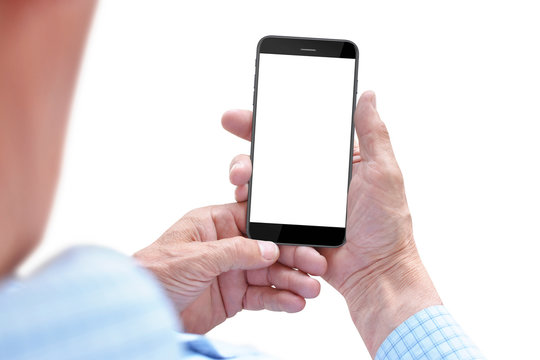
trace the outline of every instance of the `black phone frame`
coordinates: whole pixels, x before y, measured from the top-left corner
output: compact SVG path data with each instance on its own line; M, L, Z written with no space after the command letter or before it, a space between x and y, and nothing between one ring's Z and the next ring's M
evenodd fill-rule
M354 137L354 123L353 119L356 103L358 68L358 48L352 41L346 40L315 38L280 36L269 35L264 37L259 41L256 54L253 105L252 137L251 148L251 159L254 164L254 148L256 121L258 81L259 71L259 57L261 53L307 56L347 58L355 59L353 99L352 98L351 129L348 181L347 192L349 187L351 178ZM346 242L346 218L344 227L334 227L268 223L250 222L252 179L249 180L248 187L248 202L247 207L246 230L248 237L254 239L272 241L281 245L295 245L319 247L340 247Z

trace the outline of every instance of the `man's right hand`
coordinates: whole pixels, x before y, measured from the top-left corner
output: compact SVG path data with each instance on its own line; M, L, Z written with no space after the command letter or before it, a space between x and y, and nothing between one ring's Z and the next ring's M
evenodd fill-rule
M374 92L366 92L360 98L354 118L359 145L355 150L352 173L348 197L348 213L345 245L339 248L320 249L328 261L328 270L323 277L344 296L347 301L353 320L372 356L389 333L410 316L429 306L442 303L417 253L413 236L411 218L406 199L401 172L395 159L387 130L377 113ZM239 155L232 160L230 171L231 182L236 186L236 201L247 200L247 184L251 175L251 163L248 155ZM251 111L236 111L226 112L221 120L225 129L247 140L251 140Z

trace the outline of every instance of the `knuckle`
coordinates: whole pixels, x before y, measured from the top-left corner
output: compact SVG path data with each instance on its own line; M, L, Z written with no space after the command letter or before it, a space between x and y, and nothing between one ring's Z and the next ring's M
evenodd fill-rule
M219 233L221 228L226 228L232 224L236 224L234 216L230 209L227 205L216 205L209 208L210 213L210 217L214 226L214 232L217 233L212 235L215 237Z
M240 185L242 186L237 186L235 190L235 200L239 202L242 201L244 201L247 197L247 186L245 185Z
M262 291L258 293L256 297L256 308L259 309L264 309L266 304L265 297L265 293Z
M223 207L218 205L216 206L212 206L209 208L210 216L211 218L213 223L215 224L222 218L227 216L227 213Z
M202 257L202 262L205 268L207 268L211 275L216 276L220 274L229 270L225 265L228 262L224 260L226 260L227 254L220 250L219 245L214 241L206 243L205 253Z
M249 287L244 295L242 301L242 305L244 309L255 310L260 310L265 308L265 300L263 291L254 291Z
M273 265L274 266L269 267L267 271L267 282L272 286L276 286L283 287L282 281L278 281L277 278L280 277L276 273L278 269L277 266Z
M249 287L248 289L244 294L242 298L242 309L249 309L249 305L250 305L248 301L248 295L250 291Z
M196 240L197 234L189 228L180 228L178 229L171 229L165 232L159 239L163 244L174 243L179 241L186 242Z
M242 238L237 236L238 237L234 237L230 240L231 246L231 250L236 254L240 253L241 251L245 246L244 241L243 243Z
M386 178L385 167L380 164L379 162L371 160L370 160L366 163L367 169L368 179L370 179L370 183L371 182L375 184L378 184L386 180Z
M379 121L379 123L377 125L376 130L378 134L380 137L389 138L389 134L388 129L385 123L381 121Z
M403 176L399 167L395 161L382 162L378 161L368 161L367 165L369 173L369 177L371 181L375 184L386 184L394 187L402 187L404 184Z
M390 166L388 170L388 176L392 183L399 185L403 185L403 176L401 171L398 165L396 163L394 166Z
M240 258L244 248L245 248L245 245L240 237L235 237L228 240L227 239L228 242L225 253L229 258L234 259L238 259Z
M282 286L285 288L289 289L291 288L294 281L296 274L297 276L297 271L294 270L292 271L287 272L283 278L282 282L283 282Z

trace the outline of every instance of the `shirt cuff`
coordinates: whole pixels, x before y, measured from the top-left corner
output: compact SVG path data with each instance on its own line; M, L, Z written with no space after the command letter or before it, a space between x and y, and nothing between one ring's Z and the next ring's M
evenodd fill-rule
M188 333L176 333L177 339L183 351L182 355L182 359L191 359L195 360L212 359L256 360L277 360L276 358L260 352L252 346L231 344L215 340L211 340L204 336Z
M474 359L485 359L477 348L444 306L433 306L420 311L409 318L395 329L383 342L377 352L375 360L391 360L398 359L407 360L426 359L465 360Z

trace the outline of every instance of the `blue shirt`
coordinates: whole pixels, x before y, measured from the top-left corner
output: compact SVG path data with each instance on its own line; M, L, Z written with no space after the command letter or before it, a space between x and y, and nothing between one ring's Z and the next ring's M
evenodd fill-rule
M0 359L20 360L35 359L193 359L271 360L271 358L250 347L241 347L209 340L203 336L182 333L177 314L165 293L151 273L136 264L132 259L107 249L96 247L79 247L67 251L45 266L33 276L20 282L0 281ZM419 312L407 320L391 333L378 350L376 359L482 359L481 355L444 307L432 307Z

